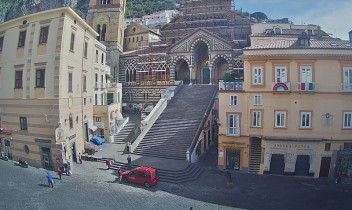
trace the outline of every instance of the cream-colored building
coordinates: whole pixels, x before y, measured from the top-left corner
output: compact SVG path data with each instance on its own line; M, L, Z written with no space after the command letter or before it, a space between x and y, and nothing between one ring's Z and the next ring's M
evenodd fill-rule
M303 35L293 40L286 40L249 47L244 49L242 59L244 63L244 85L232 83L221 83L219 94L219 144L218 163L219 167L258 173L308 175L316 177L333 177L337 171L342 170L344 174L349 176L352 171L352 156L348 152L352 147L352 42L335 39L313 39L308 35Z
M94 76L95 80L94 81L94 124L91 128L92 133L102 138L107 142L113 140L113 135L117 133L118 120L122 120L122 99L121 101L122 93L122 84L113 82L113 77L111 74L111 68L106 65L106 47L98 41L96 41L95 46Z
M89 127L93 125L93 76L95 56L94 52L96 41L97 33L69 7L63 7L26 16L6 22L0 25L0 38L1 42L0 61L0 104L1 126L2 131L0 135L2 147L15 161L20 157L28 161L29 165L51 169L55 169L60 164L67 161L74 162L79 154L84 151L84 142L89 140Z
M156 32L155 31L155 30L150 29L136 22L134 22L126 28L124 32L125 41L124 42L124 52L136 50L150 47L150 44L160 42L160 40L161 34Z

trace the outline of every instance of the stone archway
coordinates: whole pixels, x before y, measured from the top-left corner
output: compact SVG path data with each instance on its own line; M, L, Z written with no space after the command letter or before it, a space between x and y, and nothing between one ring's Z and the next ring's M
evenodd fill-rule
M182 80L184 84L190 84L190 72L189 67L187 61L183 59L178 59L175 65L175 81L180 80Z
M221 80L222 80L226 72L227 72L231 69L229 69L229 65L228 61L224 58L223 57L219 57L214 61L213 66L213 84L218 84L220 79Z
M194 60L193 67L193 73L192 78L195 78L195 84L209 84L210 82L210 71L207 65L208 63L209 65L209 47L207 43L202 40L199 40L193 49Z

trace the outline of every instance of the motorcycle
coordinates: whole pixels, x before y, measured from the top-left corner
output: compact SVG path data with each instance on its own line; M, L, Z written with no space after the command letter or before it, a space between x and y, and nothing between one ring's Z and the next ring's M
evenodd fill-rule
M2 152L1 153L1 159L7 161L8 161L8 157L6 153Z
M21 167L28 168L28 165L27 161L23 160L20 158L19 159L19 164Z

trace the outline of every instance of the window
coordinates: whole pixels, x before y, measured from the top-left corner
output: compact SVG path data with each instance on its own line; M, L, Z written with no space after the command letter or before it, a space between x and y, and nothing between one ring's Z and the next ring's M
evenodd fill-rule
M120 103L120 92L118 92L118 103Z
M104 94L101 94L101 105L104 105Z
M73 116L71 112L69 115L69 121L70 129L74 128L73 127Z
M262 104L262 96L260 95L254 95L254 105L257 106L261 106Z
M263 85L263 67L259 66L255 66L254 68L253 66L253 85Z
M26 31L21 31L19 35L18 47L24 47L25 43L26 35Z
M25 117L20 117L20 130L27 130L28 129L27 126L27 118Z
M84 105L86 105L86 98L84 98Z
M101 32L101 27L99 23L97 26L97 33L100 35L97 36L97 40L100 41L100 36L101 38L100 34Z
M72 92L72 87L73 77L72 73L69 73L68 84L68 91L71 92Z
M235 106L238 105L238 96L236 95L231 95L230 98L230 104L231 106Z
M301 121L300 128L311 128L311 112L301 112Z
M325 151L330 151L331 147L331 143L325 143Z
M275 28L275 34L281 34L281 29L279 28Z
M104 54L102 52L101 63L102 64L104 64Z
M95 62L98 63L99 58L98 51L97 49L96 51L96 55Z
M352 67L344 67L343 69L344 73L344 77L343 90L346 91L351 92L352 90Z
M83 91L86 92L87 90L87 76L83 76Z
M352 112L344 112L343 115L343 128L347 129L351 129L352 127L352 121L351 123L352 117Z
M40 69L36 70L36 87L42 88L44 87L45 79L45 70L43 69Z
M114 103L114 94L112 93L107 93L107 105L109 105Z
M253 111L252 122L252 127L261 127L261 111Z
M232 114L228 115L228 130L227 135L232 136L240 135L239 120L239 114Z
M97 105L98 99L98 95L96 93L95 95L95 105Z
M40 34L39 43L47 43L48 33L49 26L48 28L48 26L46 27L42 27L40 31Z
M275 114L275 127L278 128L285 128L286 126L286 112L280 111L276 111Z
M313 35L313 31L310 29L307 30L307 35L312 36Z
M96 117L96 122L101 122L101 117Z
M25 145L24 148L26 154L29 154L29 149L28 145Z
M75 38L75 34L73 33L71 33L70 49L70 51L74 52L74 46Z
M283 66L279 66L281 67L275 67L275 82L278 83L286 83L287 81L287 68Z
M3 47L3 43L4 37L0 37L0 51L2 51Z
M312 75L312 67L310 66L301 66L300 69L300 85L299 89L302 90L313 90Z
M22 88L22 79L23 71L16 71L15 74L15 88Z
M85 42L84 47L84 57L87 58L88 56L88 42Z
M101 37L100 41L105 41L106 31L106 24L103 24L101 36L99 37Z

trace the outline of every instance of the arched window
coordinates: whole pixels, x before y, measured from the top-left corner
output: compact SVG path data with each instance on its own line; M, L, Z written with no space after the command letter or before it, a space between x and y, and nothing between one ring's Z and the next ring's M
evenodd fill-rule
M132 83L133 79L133 71L131 71L130 74L130 80Z
M275 28L275 34L281 34L281 29L279 28Z
M129 82L129 72L130 71L126 70L126 74L125 79L126 82Z
M136 82L136 70L134 70L133 73L133 81Z
M100 24L99 23L97 26L97 32L100 36L101 28ZM97 39L99 42L101 37L99 36L98 36Z
M106 24L104 24L102 28L101 39L101 41L105 41L106 29Z
M313 31L310 29L307 30L307 35L312 36L313 35Z

